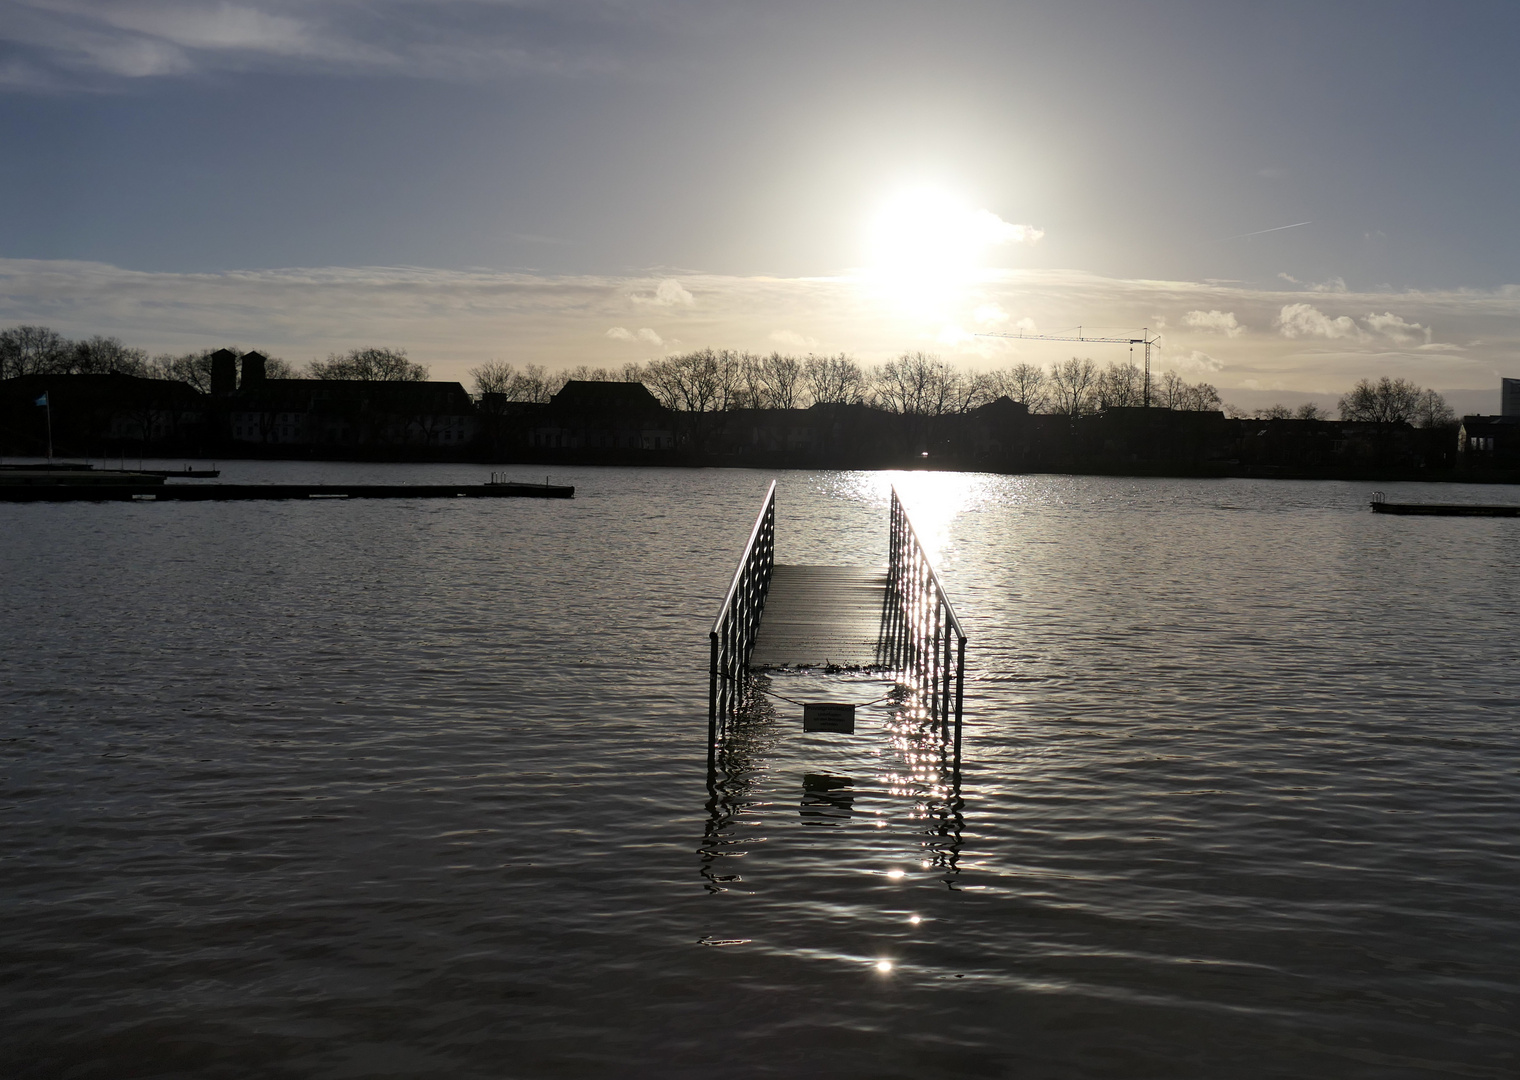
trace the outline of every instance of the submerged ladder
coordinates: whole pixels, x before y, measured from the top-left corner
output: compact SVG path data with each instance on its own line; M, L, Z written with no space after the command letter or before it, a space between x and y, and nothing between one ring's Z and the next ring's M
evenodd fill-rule
M775 481L771 482L710 635L710 724L715 741L718 723L747 704L753 672L786 668L877 671L890 675L903 687L920 695L931 718L948 727L953 718L958 746L962 716L966 634L896 491L892 488L887 567L782 565L775 562Z

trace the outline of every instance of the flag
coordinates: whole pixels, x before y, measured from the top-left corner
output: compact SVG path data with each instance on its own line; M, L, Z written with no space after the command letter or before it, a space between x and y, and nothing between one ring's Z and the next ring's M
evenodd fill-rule
M49 403L48 394L45 392L35 400L34 404L39 407L48 406Z

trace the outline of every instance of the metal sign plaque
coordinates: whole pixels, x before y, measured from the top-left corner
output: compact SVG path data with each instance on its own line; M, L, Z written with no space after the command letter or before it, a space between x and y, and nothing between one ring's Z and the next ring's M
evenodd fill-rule
M855 729L855 704L822 703L804 704L803 725L805 732L823 732L853 734Z

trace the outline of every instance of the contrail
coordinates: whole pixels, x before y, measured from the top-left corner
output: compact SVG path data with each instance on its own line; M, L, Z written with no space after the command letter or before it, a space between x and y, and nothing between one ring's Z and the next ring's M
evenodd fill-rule
M1225 241L1232 239L1246 238L1258 235L1294 228L1313 223L1312 220L1288 225L1266 229L1230 237L1224 238Z

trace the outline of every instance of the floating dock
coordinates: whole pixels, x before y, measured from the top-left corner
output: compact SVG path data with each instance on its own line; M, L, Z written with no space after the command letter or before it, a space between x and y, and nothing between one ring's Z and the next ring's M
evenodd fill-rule
M187 502L325 499L543 498L552 499L573 499L574 486L508 483L460 484L168 484L158 477L158 482L126 482L117 476L106 482L0 484L0 502L183 501Z
M1520 517L1520 504L1452 504L1430 503L1397 503L1387 502L1382 493L1376 493L1370 505L1375 513L1398 515L1420 516L1503 517Z

